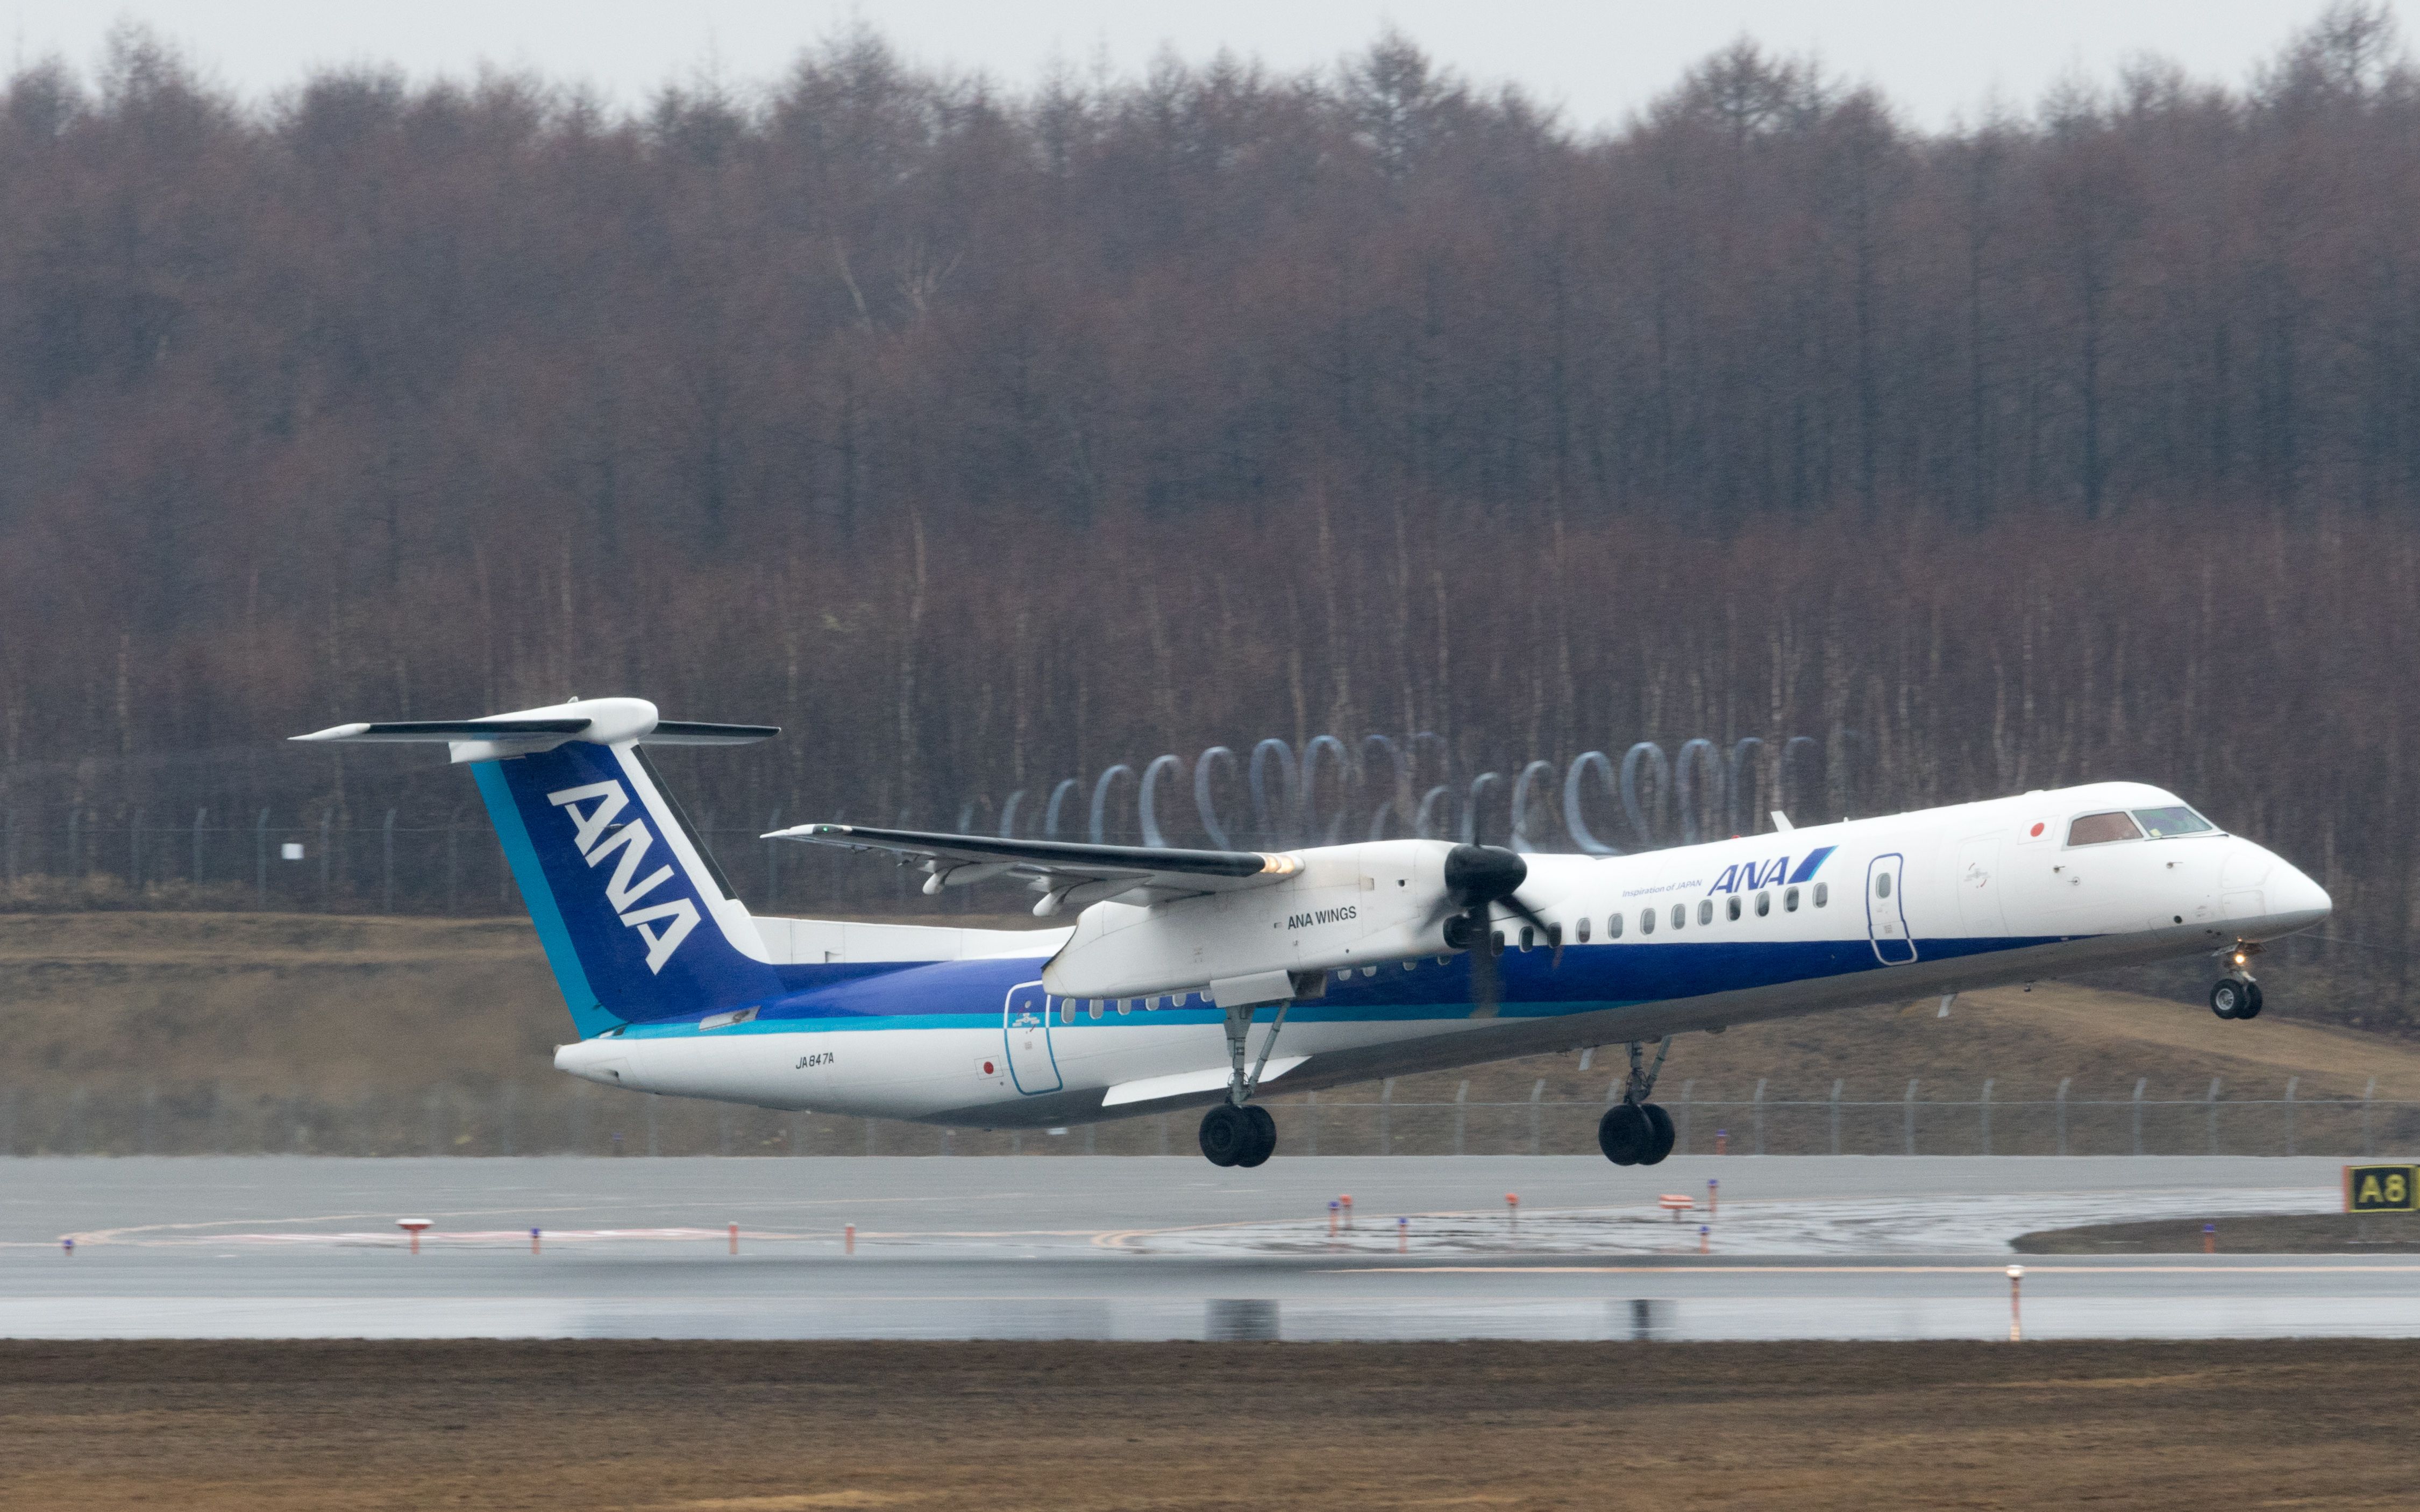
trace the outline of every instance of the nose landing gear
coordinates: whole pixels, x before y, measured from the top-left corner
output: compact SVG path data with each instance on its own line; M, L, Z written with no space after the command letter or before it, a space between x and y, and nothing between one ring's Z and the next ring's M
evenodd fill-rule
M1669 1115L1660 1106L1647 1102L1669 1048L1669 1037L1658 1041L1658 1052L1652 1066L1645 1065L1641 1042L1629 1043L1629 1069L1622 1100L1605 1113L1599 1126L1600 1149L1609 1161L1619 1165L1655 1165L1667 1158L1675 1147L1676 1132Z
M2262 989L2246 968L2250 956L2258 950L2256 945L2241 944L2223 953L2231 969L2228 974L2211 988L2209 999L2213 1013L2222 1020L2240 1021L2257 1017L2263 1006Z

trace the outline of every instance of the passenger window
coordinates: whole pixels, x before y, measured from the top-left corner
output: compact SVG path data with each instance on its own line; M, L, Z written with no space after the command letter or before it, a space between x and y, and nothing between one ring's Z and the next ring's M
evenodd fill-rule
M1813 886L1813 905L1820 908L1828 904L1828 884L1819 882Z
M1792 887L1785 889L1783 896L1783 904L1785 911L1796 911L1799 903L1799 888Z
M1684 904L1677 903L1670 906L1670 921L1673 928L1678 929L1684 927L1686 920L1686 908Z
M1653 933L1655 923L1655 911L1651 908L1642 910L1641 918L1641 932L1643 935Z
M1742 917L1743 906L1741 899L1734 895L1729 899L1727 904L1728 918L1730 921L1738 921Z
M1606 932L1608 939L1618 939L1623 935L1624 916L1619 912L1608 916Z
M1591 923L1589 918L1583 917L1576 921L1575 934L1577 942L1583 944L1588 943L1590 937Z
M2215 826L2188 807L2173 807L2133 810L2133 817L2150 838L2163 838L2186 834L2214 832Z
M1891 892L1891 876L1888 872L1876 873L1874 881L1874 894L1879 899L1887 899Z
M1713 905L1712 899L1700 901L1698 911L1699 915L1698 921L1700 925L1709 925L1713 920Z
M2071 822L2067 842L2071 847L2131 840L2141 838L2141 832L2131 816L2123 812L2110 812L2082 816Z
M1062 998L1060 1008L1060 1014L1063 1025L1070 1025L1074 1022L1075 1003L1072 998Z
M1769 892L1760 891L1756 896L1756 912L1760 918L1769 916L1771 909L1771 898Z

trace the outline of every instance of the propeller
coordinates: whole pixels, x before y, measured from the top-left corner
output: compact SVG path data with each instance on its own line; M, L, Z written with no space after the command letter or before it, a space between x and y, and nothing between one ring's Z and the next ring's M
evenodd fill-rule
M1553 964L1559 964L1561 938L1517 892L1529 874L1527 863L1517 853L1499 847L1461 844L1450 851L1444 865L1445 908L1454 911L1446 920L1445 938L1450 947L1470 952L1474 995L1480 1006L1493 1008L1500 1001L1500 982L1491 941L1491 909L1499 903L1533 928L1537 936L1553 942Z

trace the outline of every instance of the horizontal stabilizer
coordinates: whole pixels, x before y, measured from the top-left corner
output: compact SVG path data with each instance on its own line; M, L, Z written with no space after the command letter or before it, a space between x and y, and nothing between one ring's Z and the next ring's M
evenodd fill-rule
M606 747L626 744L723 747L752 743L779 735L778 727L660 719L653 703L638 699L604 698L469 719L352 722L290 738L296 741L324 743L447 743L453 762L471 763L521 757L552 749L570 740Z
M593 723L587 718L522 719L501 717L492 719L349 723L294 737L295 741L372 743L446 742L462 739L482 739L506 735L574 735L587 731Z
M776 737L780 733L780 727L666 720L659 719L652 732L640 737L642 744L694 746L729 746L752 743Z

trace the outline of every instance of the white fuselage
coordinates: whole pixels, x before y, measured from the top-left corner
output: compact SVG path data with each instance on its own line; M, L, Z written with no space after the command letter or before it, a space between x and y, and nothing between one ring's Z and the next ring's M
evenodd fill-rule
M1389 902L1413 896L1421 841L1305 851L1299 881L1218 903L1223 940L1294 939L1325 985L1289 1009L1265 1084L1287 1091L2048 977L2095 967L2217 951L2309 927L2330 910L2324 890L2259 844L2215 830L2071 844L2078 816L2180 809L2175 796L2139 783L2104 783L1628 856L1529 855L1522 896L1564 939L1559 962L1499 911L1501 1002L1481 1005L1466 958L1434 944L1435 918ZM559 1068L612 1086L778 1107L992 1127L1051 1125L1197 1105L1224 1096L1229 1066L1221 1010L1202 995L1213 969L1157 965L1192 937L1177 906L1097 903L1071 929L1027 933L753 920L785 980L785 995L739 1013L634 1026L559 1049ZM1270 1008L1253 1025L1249 1049L1257 1056L1276 1016ZM1144 983L1098 997L1102 981ZM1120 951L1121 933L1150 948ZM1202 926L1202 948L1227 949Z

